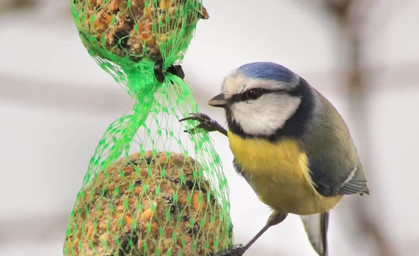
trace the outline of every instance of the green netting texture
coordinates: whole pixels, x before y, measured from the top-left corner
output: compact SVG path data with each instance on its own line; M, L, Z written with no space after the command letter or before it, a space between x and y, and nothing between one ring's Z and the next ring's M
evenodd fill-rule
M98 56L124 66L128 62L138 63L142 59L148 59L155 60L163 58L168 65L181 58L189 43L197 22L201 18L208 18L208 15L200 0L73 0L71 3L73 16L80 34L82 41L91 55Z
M90 54L104 70L111 74L118 83L126 88L134 103L132 109L116 120L109 126L99 143L92 158L69 220L64 247L64 255L210 255L230 248L232 241L232 227L229 212L228 185L221 168L220 158L214 150L207 133L192 135L183 132L195 126L193 121L179 123L179 119L199 110L189 88L181 78L165 70L181 60L191 39L198 20L208 16L200 0L190 0L71 0L71 8L82 41ZM160 61L164 80L159 82L155 74L156 65Z

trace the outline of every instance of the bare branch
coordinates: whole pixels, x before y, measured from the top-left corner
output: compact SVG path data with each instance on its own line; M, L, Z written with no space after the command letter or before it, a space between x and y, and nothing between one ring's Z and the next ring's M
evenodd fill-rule
M33 6L37 5L37 2L33 0L8 0L0 2L0 14L8 11L21 9L31 7L35 7Z

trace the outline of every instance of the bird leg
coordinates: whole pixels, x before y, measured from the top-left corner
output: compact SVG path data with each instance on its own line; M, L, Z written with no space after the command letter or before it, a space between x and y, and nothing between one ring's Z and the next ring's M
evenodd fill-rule
M243 255L246 250L266 231L272 226L273 226L280 223L281 222L286 218L287 214L286 214L281 211L279 211L275 210L270 216L267 222L263 228L245 245L240 244L236 245L228 251L216 254L215 256L239 256Z
M200 128L201 129L208 131L208 132L217 131L221 133L226 136L227 136L227 130L221 126L218 122L212 119L207 115L203 113L191 113L191 116L180 119L179 122L185 121L188 120L192 120L199 121L199 124L193 128L185 131L191 134L195 134L200 132Z

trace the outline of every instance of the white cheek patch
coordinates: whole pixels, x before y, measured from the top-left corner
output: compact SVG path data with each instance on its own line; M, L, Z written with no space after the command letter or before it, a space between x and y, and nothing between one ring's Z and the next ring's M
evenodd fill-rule
M267 136L272 135L276 132L276 130L283 127L287 120L291 118L299 107L301 100L299 97L291 96L287 94L278 94L270 93L260 97L259 99L240 102L235 103L231 106L232 118L238 123L245 133L255 135L263 135Z

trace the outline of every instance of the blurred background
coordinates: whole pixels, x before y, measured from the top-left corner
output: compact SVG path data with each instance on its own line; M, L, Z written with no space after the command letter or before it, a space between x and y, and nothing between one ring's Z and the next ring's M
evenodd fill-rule
M271 61L283 64L303 77L330 99L344 117L351 130L369 178L370 196L345 198L332 212L329 233L330 255L419 255L419 195L418 188L419 169L417 165L419 132L419 0L265 0L261 1L241 0L205 0L204 4L210 13L210 19L200 22L183 64L186 77L203 111L224 124L223 110L207 108L206 101L219 92L224 75L240 65L252 61ZM100 69L82 45L70 13L68 1L44 0L0 0L0 246L0 255L61 255L67 221L90 159L99 140L109 124L130 108L132 102L124 90L114 82L110 76ZM235 173L226 139L215 133L212 137L216 148L222 158L225 172L229 181L235 241L245 243L263 226L269 214L269 209L259 201L245 181ZM314 255L298 216L290 215L283 223L270 229L245 255Z

